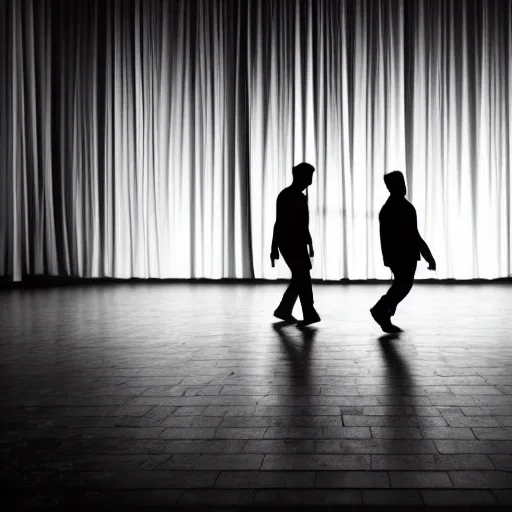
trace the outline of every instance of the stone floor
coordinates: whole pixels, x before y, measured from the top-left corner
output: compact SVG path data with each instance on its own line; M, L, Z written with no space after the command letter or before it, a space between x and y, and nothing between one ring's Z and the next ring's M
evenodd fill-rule
M315 284L316 305L323 322L304 330L274 322L272 313L284 288L284 284L184 284L139 282L0 291L0 426L2 500L16 510L24 506L60 506L67 510L114 505L126 508L136 505L211 505L221 507L305 505L479 505L487 507L512 505L512 292L509 284L440 285L418 283L394 317L405 332L396 339L384 336L367 311L385 289L385 284L364 285Z

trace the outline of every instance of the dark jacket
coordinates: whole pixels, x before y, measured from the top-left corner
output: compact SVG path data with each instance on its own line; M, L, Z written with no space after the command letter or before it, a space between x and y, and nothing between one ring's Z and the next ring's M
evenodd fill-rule
M273 244L281 249L304 247L311 242L311 237L309 231L309 210L306 196L301 191L291 187L287 187L281 191L277 198L276 209L276 221L274 229L274 233Z
M401 196L390 195L379 214L381 248L385 266L391 267L395 264L400 264L420 260L420 246L421 238L418 231L417 224L417 217L415 208L405 197Z

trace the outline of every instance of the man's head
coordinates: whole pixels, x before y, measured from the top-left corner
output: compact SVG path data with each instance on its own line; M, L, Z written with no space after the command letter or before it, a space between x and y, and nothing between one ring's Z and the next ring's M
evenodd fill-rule
M387 188L391 195L405 196L407 191L404 177L401 172L396 170L384 175L384 181Z
M311 165L307 163L301 163L292 168L293 180L294 184L298 185L302 190L308 187L312 182L312 178L315 168Z

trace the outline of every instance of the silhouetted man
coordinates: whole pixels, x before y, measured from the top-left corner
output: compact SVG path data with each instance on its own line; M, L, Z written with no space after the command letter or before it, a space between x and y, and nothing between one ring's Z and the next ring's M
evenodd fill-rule
M381 247L385 266L390 268L394 277L392 285L388 291L375 305L370 311L374 319L386 333L401 332L400 328L392 324L390 318L394 315L397 306L408 294L412 288L418 260L420 260L420 254L429 264L428 270L436 270L436 263L427 245L418 232L416 211L413 205L405 198L406 192L406 186L403 174L397 170L383 176L385 184L391 194L379 213Z
M303 320L299 325L304 326L320 321L320 318L313 305L313 295L310 271L312 267L310 257L314 256L313 244L309 230L309 213L307 199L303 192L312 182L312 177L315 170L311 164L301 163L293 168L293 184L281 191L277 198L276 219L273 234L271 253L272 267L281 253L292 274L290 283L284 294L280 304L273 315L290 323L298 322L292 315L293 308L299 296L303 313Z

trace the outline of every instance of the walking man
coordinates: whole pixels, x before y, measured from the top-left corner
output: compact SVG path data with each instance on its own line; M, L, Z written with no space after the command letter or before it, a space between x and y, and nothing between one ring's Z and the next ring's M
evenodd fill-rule
M379 214L381 247L385 266L389 267L393 274L394 280L389 290L375 305L370 311L374 319L386 333L392 333L401 332L400 328L391 323L391 318L395 313L397 305L406 297L412 288L418 260L420 260L420 254L427 261L429 270L436 271L436 263L429 248L418 232L416 211L414 207L405 197L407 191L404 176L400 171L394 171L383 176L385 183L390 195Z
M292 274L290 283L284 294L280 304L274 312L274 316L289 323L298 323L292 314L296 299L300 298L303 314L303 321L298 324L303 327L321 320L313 305L313 295L310 271L312 267L310 257L314 256L313 244L309 230L309 213L307 199L303 192L312 182L314 167L306 163L300 163L292 169L293 181L291 185L281 191L277 198L276 219L274 227L270 259L273 266L281 253Z

